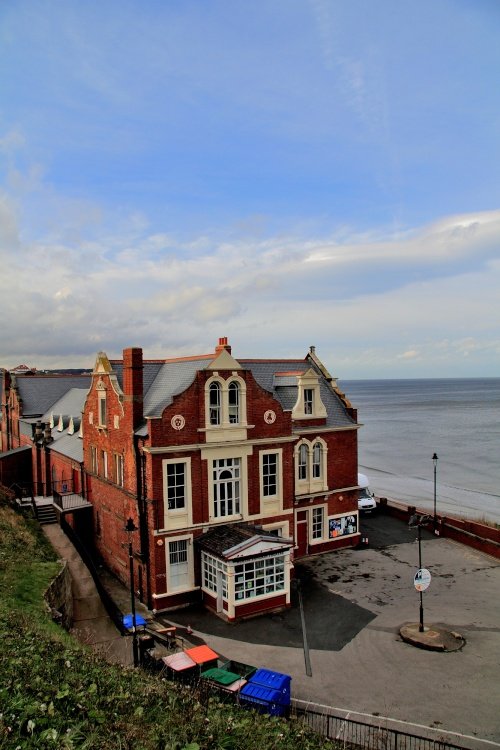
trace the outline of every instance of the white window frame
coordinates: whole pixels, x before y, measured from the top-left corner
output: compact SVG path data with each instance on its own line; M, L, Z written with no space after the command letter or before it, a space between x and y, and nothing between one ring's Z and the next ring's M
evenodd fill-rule
M243 559L234 563L234 601L235 605L248 601L282 594L286 592L286 554L282 553L251 559Z
M295 472L295 481L296 493L301 494L328 491L328 444L319 436L314 438L310 441L304 438L297 443L294 450ZM316 446L320 445L320 463L316 461L317 455Z
M304 388L304 414L310 416L314 416L314 398L315 392L314 388Z
M219 427L222 423L222 387L220 381L211 381L208 388L208 399L209 403L208 406L209 410L208 419L208 424L212 427ZM212 398L213 394L217 394L215 399Z
M311 510L311 542L318 542L324 540L326 511L324 505L312 507ZM318 520L318 515L320 516L320 520Z
M102 452L103 472L103 478L108 479L109 479L108 455L107 451L103 450Z
M242 461L241 457L231 457L227 458L216 458L212 460L212 474L211 478L213 491L213 504L212 510L214 519L229 518L241 515L242 495ZM229 478L220 479L220 475L226 472L230 472L233 475ZM223 507L228 510L230 503L232 512L221 513ZM227 492L229 488L231 497L227 497Z
M164 507L163 512L163 528L184 528L191 525L192 507L192 480L191 457L187 456L180 459L179 458L165 459L162 461L163 483L163 503ZM184 507L168 509L169 466L183 464L184 466Z
M115 453L114 456L115 484L121 487L125 486L124 485L124 459L123 455L119 453Z
M292 420L308 420L316 418L326 418L327 414L326 408L321 398L320 381L320 377L312 368L302 373L298 378L297 400L292 410Z
M228 567L227 563L203 551L201 558L202 589L214 595L218 594L217 577L217 573L221 575L222 589L222 599L227 602L228 600Z
M323 475L323 460L324 446L320 441L316 440L312 446L312 479L315 480L321 479ZM319 454L319 461L318 458L318 452Z
M240 400L241 388L239 382L233 379L228 384L228 420L229 424L240 424ZM232 398L232 394L235 394L235 398Z
M187 483L186 468L186 463L183 461L167 463L166 470L166 487L167 491L166 502L168 512L181 511L185 513L187 497L186 487Z
M98 391L98 426L106 428L107 424L107 398L105 389Z
M298 472L298 477L299 481L308 481L309 477L309 447L307 443L304 442L300 444L298 451L298 460L297 464Z
M217 430L241 428L247 427L246 394L246 382L234 372L226 381L216 373L205 383L205 425L207 430ZM216 393L216 388L218 393L218 403L212 402L212 393ZM230 395L235 393L235 398Z
M280 452L278 451L268 450L270 451L262 451L260 455L261 461L261 496L264 501L273 500L280 496L281 483L280 470ZM269 471L269 461L274 457L274 473L271 475ZM269 485L274 481L274 492L269 492Z

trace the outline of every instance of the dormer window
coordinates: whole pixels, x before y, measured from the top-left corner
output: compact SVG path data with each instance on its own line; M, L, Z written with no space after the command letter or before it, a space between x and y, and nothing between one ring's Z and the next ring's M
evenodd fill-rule
M220 376L217 371L205 384L205 403L206 427L210 432L212 439L222 440L237 439L237 428L247 428L246 419L246 382L234 372L226 379Z
M314 415L314 390L311 388L304 388L304 414L309 415Z
M240 420L239 418L240 396L240 388L238 382L233 381L229 384L228 397L228 408L229 424L238 424Z
M210 421L210 425L217 426L221 424L221 385L217 382L211 382L209 390L209 401Z
M327 412L321 397L320 380L318 374L311 368L305 372L296 374L297 394L297 400L292 411L292 419L299 420L322 419L327 417Z

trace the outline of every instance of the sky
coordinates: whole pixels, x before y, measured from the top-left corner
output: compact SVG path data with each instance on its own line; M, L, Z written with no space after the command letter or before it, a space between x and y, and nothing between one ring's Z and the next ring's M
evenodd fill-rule
M119 358L124 347L141 346L147 359L212 352L220 336L228 336L235 358L295 358L305 356L311 344L332 375L343 379L500 376L500 1L488 0L196 0L2 0L0 14L0 366L93 367L98 350Z

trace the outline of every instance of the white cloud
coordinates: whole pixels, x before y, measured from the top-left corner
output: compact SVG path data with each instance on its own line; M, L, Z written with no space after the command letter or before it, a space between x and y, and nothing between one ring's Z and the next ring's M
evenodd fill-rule
M237 343L236 356L301 356L314 343L321 357L342 367L342 377L398 373L454 374L466 360L469 373L498 372L500 343L495 324L500 318L500 259L500 210L445 217L427 226L410 228L396 234L379 228L361 233L343 226L325 236L300 237L293 233L249 239L232 226L229 234L195 234L181 241L139 212L115 218L113 228L101 206L59 197L50 187L36 186L42 207L49 195L56 217L68 207L63 225L51 221L50 230L38 240L24 238L19 226L24 197L31 191L30 180L20 180L16 201L4 192L0 200L0 249L3 271L0 281L3 314L11 323L0 331L0 345L6 367L22 359L40 367L51 362L88 366L98 345L117 357L125 345L142 345L148 356L166 356L210 350L219 335L227 335Z

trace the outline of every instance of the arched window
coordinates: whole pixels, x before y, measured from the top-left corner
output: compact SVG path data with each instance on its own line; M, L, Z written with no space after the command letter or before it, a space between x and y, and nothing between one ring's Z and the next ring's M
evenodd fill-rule
M219 517L235 515L240 512L240 486L241 464L240 458L214 459L213 466L214 508L214 517Z
M240 387L238 383L233 381L229 384L228 395L228 415L230 424L238 424L240 421L239 408L240 410Z
M299 449L298 459L298 476L299 480L303 480L307 479L308 471L308 446L302 443Z
M217 382L210 383L209 394L209 403L210 425L220 425L221 421L221 385Z
M314 479L321 478L322 474L322 444L318 442L313 445L313 459L312 474Z

